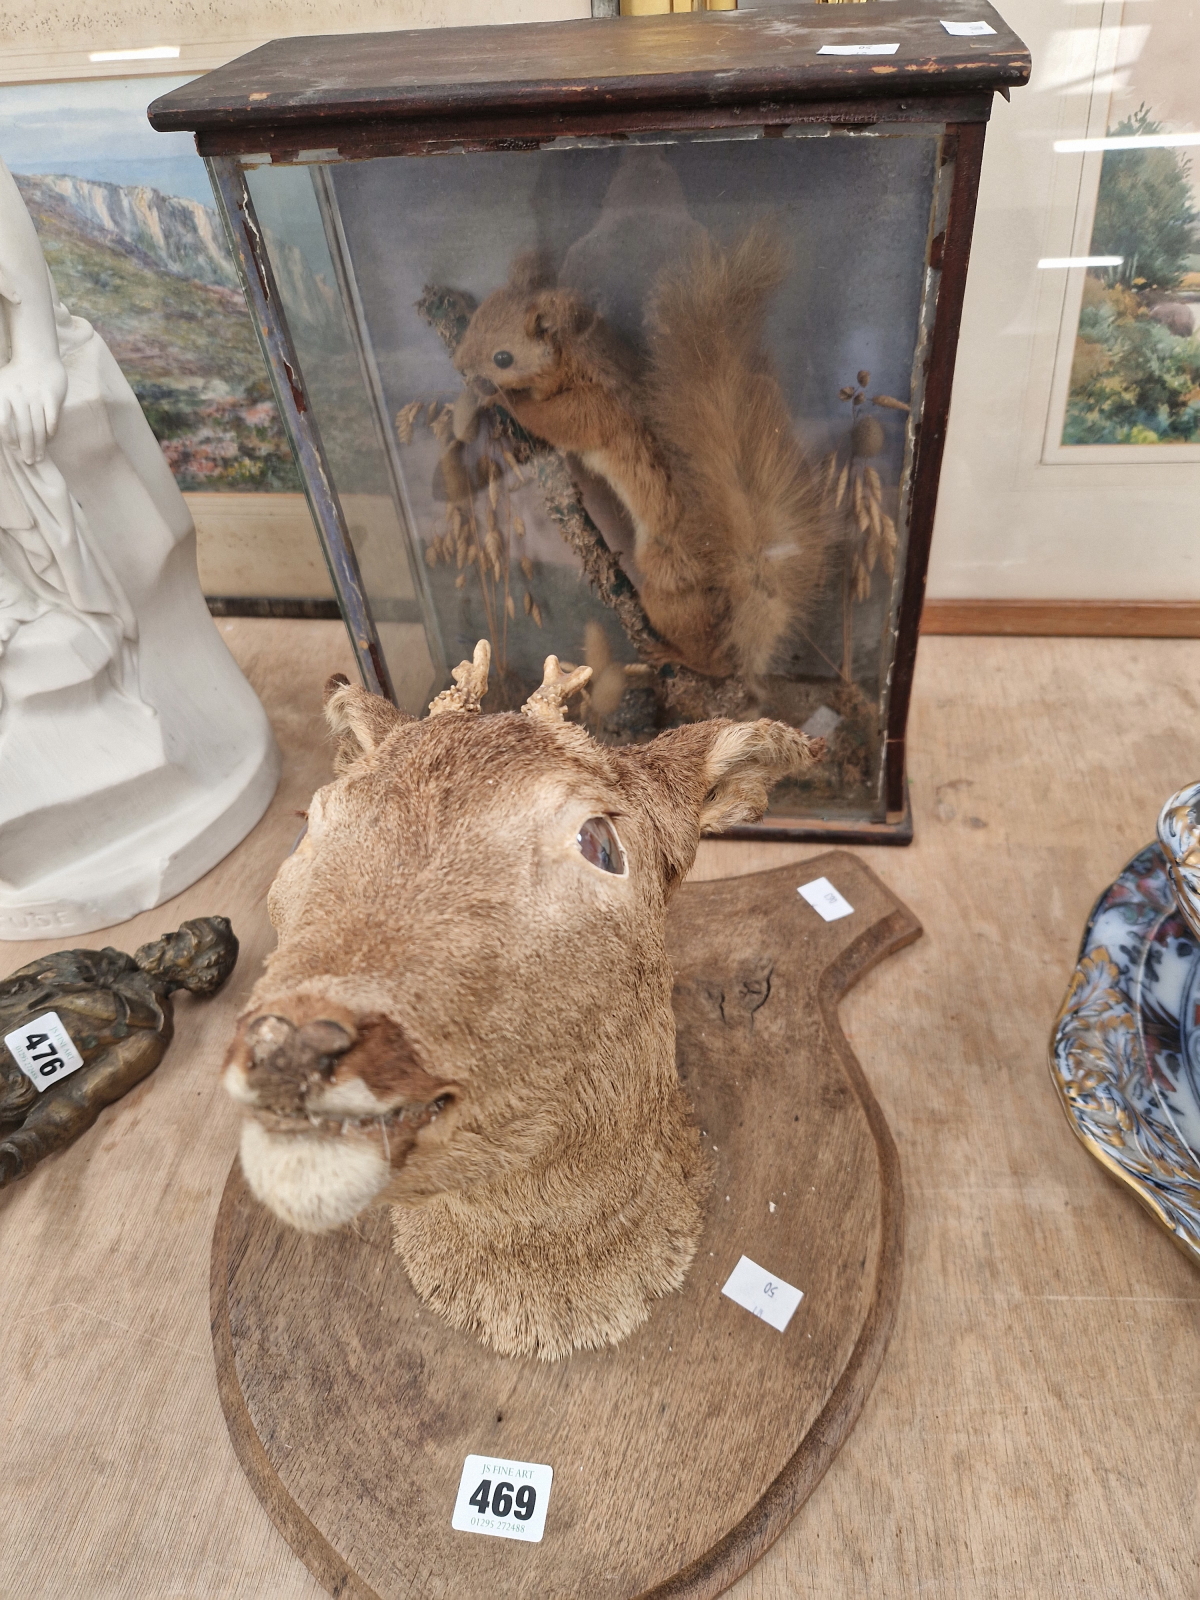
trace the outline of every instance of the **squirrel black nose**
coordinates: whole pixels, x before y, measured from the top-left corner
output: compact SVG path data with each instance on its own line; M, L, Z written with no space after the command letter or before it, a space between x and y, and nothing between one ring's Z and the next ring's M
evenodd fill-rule
M496 366L502 368L508 368L513 364L514 358L512 354L504 349L495 353L493 357L493 361Z

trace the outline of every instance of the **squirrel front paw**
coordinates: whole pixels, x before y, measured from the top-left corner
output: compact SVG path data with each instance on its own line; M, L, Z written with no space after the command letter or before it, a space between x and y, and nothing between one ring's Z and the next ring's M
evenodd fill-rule
M480 411L485 402L472 387L468 386L461 391L454 404L452 411L452 426L454 438L461 443L468 443L474 440L478 432Z

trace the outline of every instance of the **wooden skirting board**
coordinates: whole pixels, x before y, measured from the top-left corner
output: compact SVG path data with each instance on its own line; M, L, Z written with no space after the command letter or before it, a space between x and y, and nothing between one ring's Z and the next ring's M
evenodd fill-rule
M340 1600L633 1600L706 1600L721 1593L764 1554L815 1487L854 1424L877 1375L896 1312L900 1284L902 1199L898 1159L890 1133L837 1020L838 1001L866 970L920 935L918 921L856 856L836 852L753 876L684 885L669 916L680 1071L715 1171L704 1235L683 1290L658 1302L646 1324L620 1346L551 1364L498 1357L421 1306L390 1246L387 1214L373 1211L334 1235L306 1236L284 1227L253 1200L235 1166L225 1190L212 1243L212 1322L221 1400L238 1458L272 1519L319 1580ZM555 1473L540 1544L451 1531L451 1512L468 1453L550 1465ZM743 1253L805 1294L782 1334L720 1292ZM823 875L849 900L853 913L826 924L796 890Z
M922 634L965 635L1020 635L1200 638L1200 601L1145 601L981 599L930 599L925 600L921 624Z

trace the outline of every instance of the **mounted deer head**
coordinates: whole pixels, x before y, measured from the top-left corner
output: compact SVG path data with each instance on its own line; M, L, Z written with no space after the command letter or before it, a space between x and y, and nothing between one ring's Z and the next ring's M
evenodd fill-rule
M690 868L701 835L762 815L771 783L811 764L811 741L778 722L709 722L672 729L643 747L605 748L564 719L567 698L585 684L591 669L562 670L554 656L524 712L479 716L490 656L483 642L420 721L341 679L327 686L326 716L338 739L337 778L313 797L306 836L278 873L268 902L279 943L252 995L226 1059L225 1084L245 1110L241 1162L253 1192L284 1220L307 1231L335 1228L369 1205L392 1204L397 1245L418 1294L457 1327L472 1329L499 1352L553 1357L619 1340L644 1320L653 1299L681 1285L697 1243L707 1174L675 1068L672 974L664 942L666 901Z

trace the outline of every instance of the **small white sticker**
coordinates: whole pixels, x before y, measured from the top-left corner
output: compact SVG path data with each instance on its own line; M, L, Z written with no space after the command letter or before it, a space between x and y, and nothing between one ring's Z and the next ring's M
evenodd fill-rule
M954 36L975 36L995 34L996 30L984 21L964 22L957 22L949 21L942 19L941 24L948 34Z
M803 1297L803 1292L767 1272L749 1258L743 1255L722 1289L721 1293L782 1333Z
M531 1542L541 1542L553 1475L550 1465L511 1461L483 1455L468 1455L465 1460L452 1518L452 1529Z
M41 1093L84 1065L84 1061L57 1014L48 1012L3 1037L4 1042L17 1064Z
M830 55L893 55L899 50L899 43L872 43L841 45L828 44L820 47L816 53Z
M826 878L822 877L798 888L798 892L818 913L825 921L830 922L852 914L854 908Z

